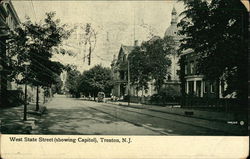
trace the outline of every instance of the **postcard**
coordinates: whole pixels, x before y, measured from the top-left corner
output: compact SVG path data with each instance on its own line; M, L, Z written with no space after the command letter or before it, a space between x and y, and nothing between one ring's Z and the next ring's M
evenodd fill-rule
M158 158L247 158L249 150L248 88L249 16L249 1L221 0L140 0L136 1L106 0L1 0L0 6L0 158L7 159L26 158L57 158L78 159L87 158L132 158Z

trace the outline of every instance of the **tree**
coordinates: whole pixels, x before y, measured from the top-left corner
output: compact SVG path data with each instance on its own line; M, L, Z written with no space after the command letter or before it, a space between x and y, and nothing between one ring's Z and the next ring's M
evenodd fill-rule
M66 25L61 25L59 19L54 19L55 15L55 12L47 13L43 23L32 23L28 17L27 21L22 24L21 27L17 28L16 32L9 41L9 46L11 46L11 54L10 52L12 62L11 63L12 67L14 68L10 76L14 78L18 83L22 83L27 82L32 85L37 87L37 93L36 110L40 109L39 108L39 100L38 91L40 86L45 87L50 87L57 82L56 77L60 75L64 67L60 62L51 61L51 57L56 53L64 53L62 52L55 52L54 48L58 47L64 39L67 39L72 31L66 29ZM23 78L20 79L17 75L21 75Z
M148 81L150 81L150 77L149 75L150 69L147 64L147 58L146 60L147 54L146 56L146 51L142 50L141 47L138 46L133 49L128 58L130 70L130 79L132 84L137 86L136 87L137 91L142 89L143 88L148 89Z
M80 77L80 72L75 69L71 69L73 70L68 70L67 72L66 83L65 81L65 86L68 91L68 93L69 93L74 97L80 97L79 84L78 80Z
M79 81L79 85L81 92L82 92L86 95L90 94L96 97L98 92L103 92L106 94L110 94L113 84L111 74L111 70L108 68L102 67L101 65L97 65L95 66L89 70L84 72L83 73L80 78Z
M195 54L199 56L198 65L198 71L206 76L207 79L214 81L225 80L228 86L225 95L235 92L237 93L237 97L242 101L247 99L247 53L248 13L245 7L240 1L234 0L211 0L210 2L202 0L183 0L187 9L181 14L185 16L178 25L183 29L179 32L187 38L183 39L180 47L180 51L188 49L192 49Z
M56 76L55 79L56 81L52 88L53 95L54 94L56 93L61 94L62 92L62 90L63 82L60 77L61 76Z
M141 89L143 87L148 90L148 83L151 79L155 81L156 90L159 92L161 88L164 83L164 81L169 73L166 69L171 65L171 61L168 56L169 55L173 53L175 44L173 39L171 38L173 37L164 37L166 38L162 39L159 37L153 37L152 39L143 43L141 47L135 47L134 49L129 55L128 59L130 63L130 68L131 80L132 84L137 85L137 89Z

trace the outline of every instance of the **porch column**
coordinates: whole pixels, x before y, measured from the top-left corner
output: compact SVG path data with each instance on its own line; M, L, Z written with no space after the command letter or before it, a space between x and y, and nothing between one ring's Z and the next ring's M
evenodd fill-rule
M196 86L196 80L192 81L194 82L194 95L197 95Z
M186 81L186 91L187 95L189 92L189 88L188 81Z
M203 88L204 90L203 80L201 80L201 97L203 97L203 93L204 91Z
M120 84L117 84L117 96L120 97Z
M223 93L224 89L222 85L224 85L224 81L223 80L219 80L219 97L222 98L223 98Z

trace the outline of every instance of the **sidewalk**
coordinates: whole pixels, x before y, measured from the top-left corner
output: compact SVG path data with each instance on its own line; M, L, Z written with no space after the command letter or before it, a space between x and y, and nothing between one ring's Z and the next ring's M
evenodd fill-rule
M236 134L243 134L240 132L245 132L247 128L247 115L241 114L230 113L220 112L205 111L192 109L188 109L173 107L164 107L152 105L146 105L142 104L132 103L130 103L129 107L127 102L113 102L109 101L106 103L117 105L128 108L137 108L140 113L140 109L144 109L146 114L149 114L158 116L165 119L172 120L192 125L211 129L224 131L227 132L233 132Z
M31 134L33 129L35 129L37 120L39 120L40 116L34 115L27 113L27 121L23 121L23 111L24 107L22 104L21 106L13 107L6 108L0 109L0 133L5 134ZM27 105L27 112L34 112L35 108L36 107L34 103L29 103L31 104ZM40 107L44 107L44 105L40 103Z
M211 120L216 121L226 122L230 120L233 121L238 120L242 120L243 116L235 113L218 112L206 111L201 110L191 109L176 107L167 106L165 107L152 105L148 105L135 103L130 103L130 107L141 109L146 109L154 111L168 113L178 115L187 116L195 118ZM128 103L126 102L114 102L108 101L108 103L114 104L122 106L128 106ZM247 120L247 116L245 116L245 120Z

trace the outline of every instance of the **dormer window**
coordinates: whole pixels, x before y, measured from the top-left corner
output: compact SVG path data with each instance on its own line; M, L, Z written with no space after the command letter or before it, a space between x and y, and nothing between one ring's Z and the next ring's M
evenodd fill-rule
M126 61L126 55L123 56L123 61Z

